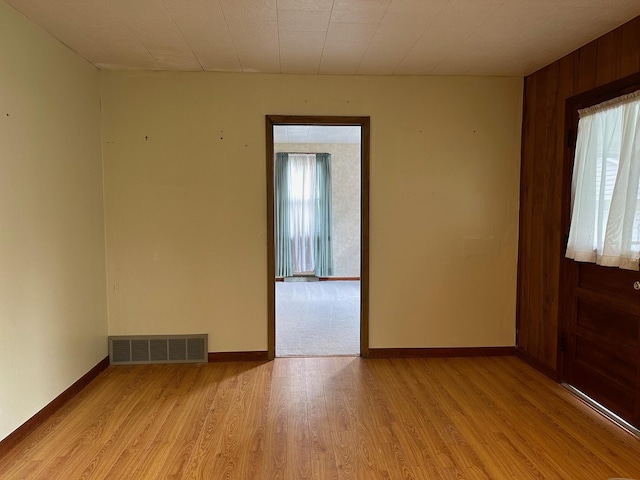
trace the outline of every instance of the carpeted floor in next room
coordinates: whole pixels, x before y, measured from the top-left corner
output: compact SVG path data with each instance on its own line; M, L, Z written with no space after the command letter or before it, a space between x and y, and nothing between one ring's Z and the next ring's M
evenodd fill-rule
M323 281L321 282L276 282L276 356L319 356L342 355L360 355L359 343L360 281Z

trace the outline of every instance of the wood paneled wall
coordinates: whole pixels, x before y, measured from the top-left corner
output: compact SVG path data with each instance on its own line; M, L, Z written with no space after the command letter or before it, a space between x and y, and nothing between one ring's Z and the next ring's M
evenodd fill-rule
M632 74L640 72L640 16L525 78L521 175L519 252L517 307L518 354L551 376L555 376L557 367L557 348L561 260L564 253L564 234L561 230L563 171L563 159L566 142L565 133L565 102L567 98Z

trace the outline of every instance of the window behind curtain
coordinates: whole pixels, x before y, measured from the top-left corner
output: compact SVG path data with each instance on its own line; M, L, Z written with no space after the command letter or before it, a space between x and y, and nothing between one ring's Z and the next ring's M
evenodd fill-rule
M290 231L292 266L293 274L313 273L315 269L314 241L315 237L315 212L316 190L316 154L303 154L289 153L289 181L290 217L289 221Z
M572 185L572 209L571 224L566 256L575 260L628 269L638 270L638 259L640 255L640 91L580 110Z

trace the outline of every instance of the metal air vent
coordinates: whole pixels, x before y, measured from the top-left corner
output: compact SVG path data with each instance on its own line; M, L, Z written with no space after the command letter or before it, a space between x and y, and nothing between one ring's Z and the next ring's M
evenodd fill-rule
M197 335L141 336L109 336L109 356L111 365L162 363L199 363L208 361L208 334L198 334Z

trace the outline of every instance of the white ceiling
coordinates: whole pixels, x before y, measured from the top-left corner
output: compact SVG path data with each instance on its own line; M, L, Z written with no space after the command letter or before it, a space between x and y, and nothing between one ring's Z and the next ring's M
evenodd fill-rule
M640 14L640 0L4 0L98 67L109 69L192 70L310 74L436 75L527 75Z
M330 143L333 144L360 144L361 127L357 126L321 126L299 125L275 125L273 132L274 143L322 144Z

